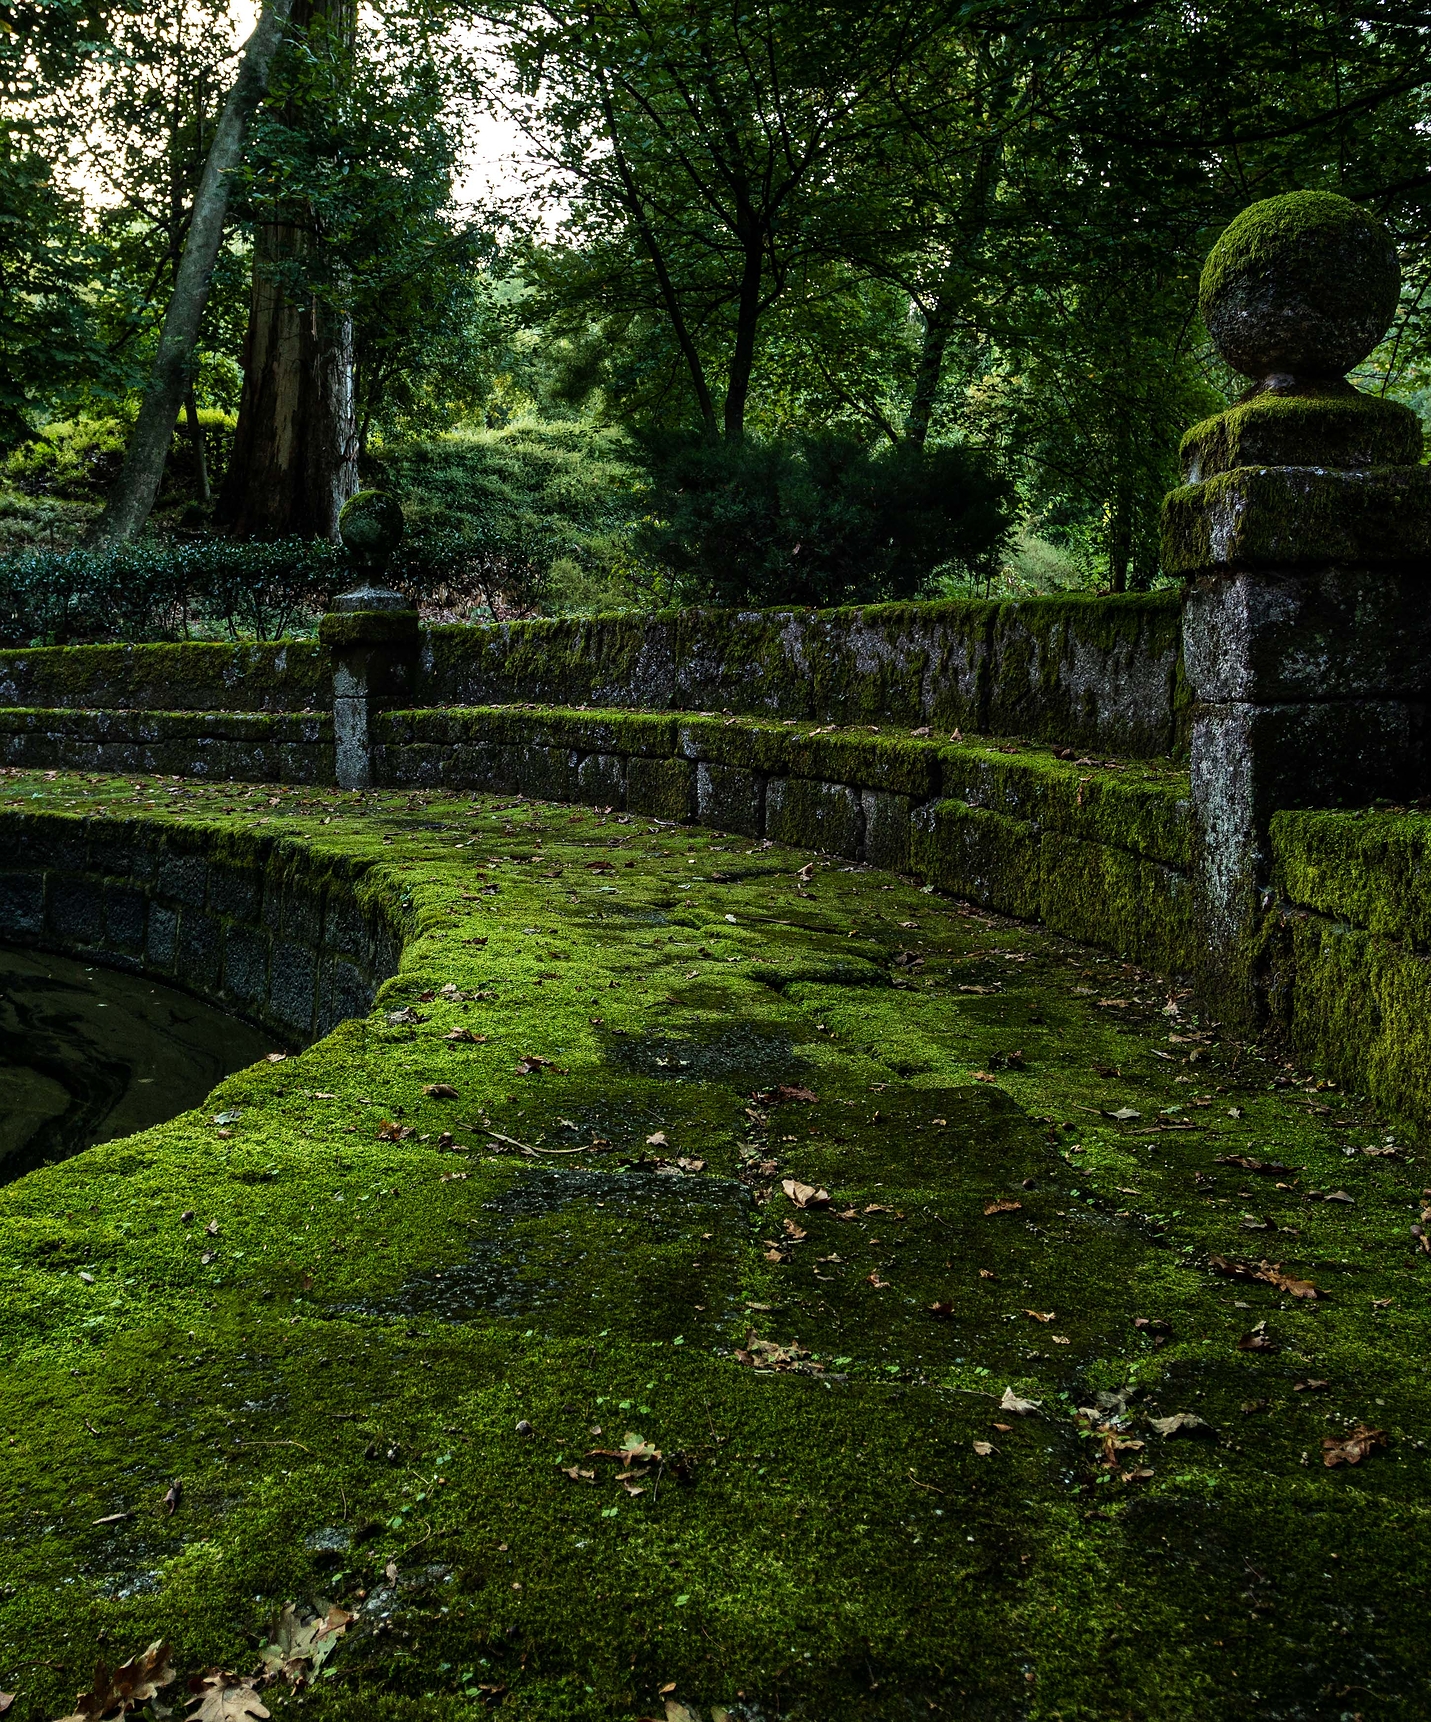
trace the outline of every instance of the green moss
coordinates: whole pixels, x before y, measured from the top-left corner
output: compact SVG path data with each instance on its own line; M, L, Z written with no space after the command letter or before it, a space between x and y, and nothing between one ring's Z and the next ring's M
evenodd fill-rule
M1424 468L1382 467L1360 473L1313 468L1243 467L1170 492L1163 503L1163 565L1170 574L1189 575L1212 569L1288 568L1340 562L1374 564L1418 561L1431 532L1431 472Z
M320 619L319 636L321 643L330 651L356 646L416 643L419 632L419 619L416 611L357 611L348 613L327 613Z
M402 505L396 496L379 490L366 489L356 492L341 508L338 523L339 533L345 546L360 565L375 568L383 566L404 535L405 523Z
M257 831L201 796L151 809L126 781L7 780L32 814L0 809L12 855L82 830L259 867L286 890L342 888L405 929L401 964L373 1012L287 1060L235 1076L199 1111L0 1189L0 1421L6 1574L0 1597L0 1680L22 1722L61 1714L94 1666L167 1635L183 1671L249 1665L255 1634L281 1601L323 1594L369 1609L311 1694L264 1693L276 1716L468 1722L482 1680L516 1719L616 1722L659 1712L668 1682L682 1702L830 1722L881 1722L938 1709L964 1718L1252 1715L1264 1692L1310 1713L1376 1659L1378 1704L1408 1722L1421 1708L1420 1508L1431 1470L1417 1443L1429 1406L1418 1282L1401 1240L1421 1168L1342 1152L1361 1139L1297 1108L1269 1084L1284 1069L1165 1009L1166 989L1127 966L878 874L822 866L797 896L799 855L578 809L436 795L288 796ZM1331 1294L1314 1306L1206 1273L1206 1257L1273 1255L1241 1218L1252 1207L1277 1219L1276 1256ZM1391 1432L1392 1448L1351 1472L1318 1466L1321 1437L1369 1415ZM749 1331L811 1351L826 1377L757 1372L735 1358ZM1250 1175L1215 1158L1250 1146L1297 1165L1299 1189L1239 1197ZM669 1460L628 1495L594 1447L618 1446L629 1427ZM1080 1405L1127 1390L1115 1472ZM1028 859L1018 821L962 808L951 818ZM1164 1441L1149 1420L1189 1409L1219 1427L1217 1442ZM784 1177L828 1188L832 1208L795 1210ZM653 1153L701 1158L702 1172L652 1172ZM1036 1417L1000 1413L1004 1387L1042 1402ZM1301 1201L1312 1187L1348 1189L1356 1206ZM1259 1319L1281 1349L1237 1349ZM382 1118L412 1125L404 1142L379 1139ZM1331 1383L1321 1397L1291 1390L1309 1374ZM185 1492L172 1518L161 1503L175 1475ZM1191 1115L1203 1129L1140 1132ZM1161 1347L1133 1318L1167 1322Z
M1191 428L1182 439L1180 453L1185 481L1194 483L1240 466L1327 466L1346 469L1419 464L1424 439L1419 417L1406 405L1349 390L1346 394L1282 395L1263 393Z
M1384 226L1355 203L1333 192L1297 191L1261 200L1245 208L1229 223L1207 257L1200 279L1199 302L1204 319L1212 317L1225 293L1244 278L1274 275L1279 282L1300 285L1304 278L1320 286L1328 297L1375 294L1378 304L1390 294L1389 321L1399 277L1393 249L1390 268L1359 278L1338 273L1325 280L1328 263L1347 249L1360 260L1364 251L1382 260L1390 246Z

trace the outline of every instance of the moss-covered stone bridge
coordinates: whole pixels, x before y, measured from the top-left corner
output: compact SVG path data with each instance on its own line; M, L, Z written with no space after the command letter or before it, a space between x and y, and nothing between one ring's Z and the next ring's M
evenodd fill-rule
M24 1722L65 1712L94 1669L167 1638L181 1674L248 1669L279 1608L335 1601L356 1616L310 1691L268 1686L264 1704L313 1716L568 1718L1422 1716L1427 1413L1418 1148L1349 1094L1218 1028L1182 990L1112 957L857 862L630 814L497 797L13 772L0 805L12 894L29 878L35 937L163 968L189 951L188 984L218 997L246 975L250 1012L286 1034L292 1054L230 1079L198 1113L32 1173L0 1192L5 1380L0 1680ZM386 972L370 1014L353 1001Z

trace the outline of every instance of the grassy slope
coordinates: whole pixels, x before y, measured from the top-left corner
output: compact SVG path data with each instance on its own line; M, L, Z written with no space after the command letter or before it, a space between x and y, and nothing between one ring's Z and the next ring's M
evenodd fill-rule
M314 1695L269 1701L316 1717L457 1718L482 1714L486 1682L512 1718L628 1718L661 1713L660 1689L764 1719L1424 1716L1426 1326L1407 1231L1425 1172L1419 1160L1365 1157L1384 1137L1336 1095L1164 1011L1167 992L1128 967L873 873L819 865L808 894L793 875L805 856L587 811L461 798L284 794L269 820L312 847L366 855L416 901L419 930L376 1012L285 1063L239 1074L200 1112L29 1176L0 1193L0 1548L0 1682L25 1722L65 1709L93 1666L167 1633L184 1668L247 1665L258 1626L287 1598L362 1599L365 1620ZM170 797L37 774L10 787L23 807L236 824L205 791ZM1315 1304L1207 1272L1208 1253L1281 1261L1329 1294ZM616 1447L629 1429L686 1460L628 1494L590 1447ZM732 1356L749 1330L809 1349L829 1376L757 1373ZM1364 1419L1390 1431L1391 1448L1355 1469L1323 1469L1320 1439ZM1131 1386L1117 1452L1077 1408ZM1162 1440L1147 1418L1194 1410L1221 1431L1217 1441ZM829 1188L842 1212L796 1213L779 1186L786 1175ZM1279 1180L1213 1164L1226 1151L1278 1157L1299 1169ZM703 1173L653 1172L642 1153L703 1158ZM1004 1386L1044 1402L1040 1417L1001 1416ZM1237 1340L1264 1318L1279 1350L1239 1351ZM486 1125L526 1145L581 1153L492 1152ZM783 1083L809 1088L818 1101L752 1099ZM415 1001L450 981L479 999ZM384 1118L415 1127L406 1142L378 1140ZM1305 1201L1307 1189L1348 1191L1355 1205ZM385 1013L411 1002L425 1021L390 1025ZM159 1504L176 1476L185 1496L173 1518ZM1160 1350L1133 1318L1171 1324ZM210 1117L240 1111L226 1138Z

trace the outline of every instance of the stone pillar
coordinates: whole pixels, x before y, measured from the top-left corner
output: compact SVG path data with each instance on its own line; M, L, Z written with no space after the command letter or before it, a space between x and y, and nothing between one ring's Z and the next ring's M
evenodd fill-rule
M1428 699L1431 677L1431 472L1419 465L1423 437L1417 416L1404 406L1359 392L1344 377L1383 336L1396 307L1401 274L1389 234L1363 210L1334 194L1301 192L1254 204L1231 223L1208 258L1201 282L1201 310L1219 352L1254 384L1232 409L1190 430L1181 447L1185 482L1164 503L1164 567L1190 580L1184 619L1184 658L1193 704L1191 751L1195 875L1204 936L1204 989L1215 1009L1250 1023L1264 1014L1258 970L1258 932L1273 897L1269 823L1279 809L1344 807L1420 795L1428 787Z
M334 609L320 620L319 638L332 654L336 783L343 789L360 789L373 786L377 719L383 711L410 703L416 691L419 645L419 618L405 597L381 584L380 578L404 531L401 510L394 498L369 490L352 498L340 515L340 533L362 578L358 586L334 599Z

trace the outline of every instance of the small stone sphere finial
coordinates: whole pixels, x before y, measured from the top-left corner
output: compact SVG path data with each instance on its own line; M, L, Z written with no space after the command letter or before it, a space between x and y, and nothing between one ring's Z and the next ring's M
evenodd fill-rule
M1232 367L1275 393L1338 380L1369 355L1388 329L1398 302L1401 274L1394 243L1385 226L1357 205L1335 193L1303 190L1263 200L1246 208L1228 225L1207 258L1200 281L1200 309L1216 347Z
M369 567L381 567L403 538L405 523L401 503L389 493L370 489L357 492L342 508L339 518L339 534L356 565Z

